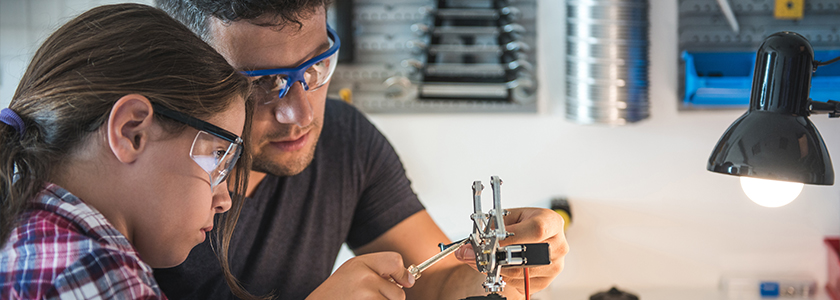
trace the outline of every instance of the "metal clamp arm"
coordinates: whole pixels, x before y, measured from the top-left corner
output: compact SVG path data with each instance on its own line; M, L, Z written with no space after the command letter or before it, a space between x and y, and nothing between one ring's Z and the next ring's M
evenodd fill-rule
M827 102L821 102L810 100L809 103L809 111L813 114L818 114L827 113L830 118L835 118L840 117L840 102L832 100L828 100Z

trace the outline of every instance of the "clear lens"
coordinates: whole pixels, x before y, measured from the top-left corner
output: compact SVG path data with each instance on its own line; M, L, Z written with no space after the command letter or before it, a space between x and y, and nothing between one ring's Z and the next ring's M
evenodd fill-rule
M231 171L241 153L241 145L237 143L231 143L213 135L203 131L199 131L193 143L190 154L191 158L204 170L208 173L212 188L224 181Z
M251 93L253 97L256 97L257 103L267 104L276 99L286 88L289 80L287 74L276 74L272 75L267 75L261 76L252 82L254 89Z
M313 91L318 89L327 83L333 74L337 64L338 50L336 53L315 64L307 70L304 76L310 91Z

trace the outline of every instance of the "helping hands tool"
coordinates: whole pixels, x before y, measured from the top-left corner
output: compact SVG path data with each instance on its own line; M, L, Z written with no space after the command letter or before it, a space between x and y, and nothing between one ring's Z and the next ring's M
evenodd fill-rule
M478 271L486 275L486 280L482 285L489 294L485 296L466 297L466 300L507 299L498 294L506 285L500 273L502 267L524 267L550 264L549 253L549 245L545 243L508 245L503 247L498 243L514 234L506 231L503 217L509 213L501 207L501 197L500 188L503 181L497 176L491 176L491 186L493 190L493 208L487 213L482 212L481 205L481 192L484 188L480 181L475 181L472 186L473 192L474 213L470 215L473 222L473 232L469 237L447 246L440 243L442 251L419 265L412 265L407 268L408 272L418 279L421 273L432 265L441 260L467 243L471 244L475 253L476 267ZM389 281L402 288L392 277Z
M485 296L467 297L465 300L507 299L498 294L503 291L506 284L501 275L501 267L526 267L550 264L549 253L549 247L548 243L524 244L501 246L500 242L515 234L506 230L504 218L509 212L501 207L501 190L502 180L497 176L491 176L491 186L493 193L493 208L487 213L483 212L481 206L481 192L484 188L480 181L476 181L472 184L474 212L471 216L474 224L473 231L469 239L475 253L476 261L476 267L478 271L486 275L486 280L482 285L489 294Z

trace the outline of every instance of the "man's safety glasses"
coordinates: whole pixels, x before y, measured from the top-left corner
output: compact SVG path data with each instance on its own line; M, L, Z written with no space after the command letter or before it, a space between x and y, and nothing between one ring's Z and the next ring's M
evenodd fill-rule
M240 73L253 78L252 83L255 88L252 94L262 104L267 104L277 99L283 98L291 87L298 81L306 91L313 91L318 89L327 83L333 74L337 63L340 40L337 34L331 27L327 26L327 31L330 42L330 46L328 50L321 54L307 61L295 68L288 68L268 69L248 71L243 71Z
M161 105L153 103L152 105L155 113L185 124L199 130L192 144L190 152L190 157L209 175L211 186L211 191L218 185L223 182L230 173L235 165L241 154L242 148L242 140L239 136L219 127L202 120L193 117L167 108Z

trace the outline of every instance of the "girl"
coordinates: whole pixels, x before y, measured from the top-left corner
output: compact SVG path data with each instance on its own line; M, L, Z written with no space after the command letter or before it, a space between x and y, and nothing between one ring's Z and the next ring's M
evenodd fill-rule
M250 298L230 274L227 258L227 246L242 203L249 161L246 148L250 123L247 81L218 54L185 27L157 9L136 3L97 7L77 17L53 33L36 52L8 108L0 112L0 299L34 298L164 298L152 275L152 267L172 267L184 261L190 251L213 229L215 214L228 211L214 235L220 262L235 295Z

